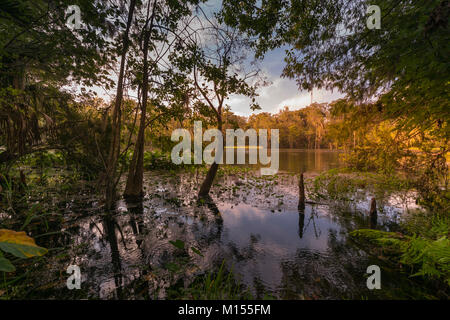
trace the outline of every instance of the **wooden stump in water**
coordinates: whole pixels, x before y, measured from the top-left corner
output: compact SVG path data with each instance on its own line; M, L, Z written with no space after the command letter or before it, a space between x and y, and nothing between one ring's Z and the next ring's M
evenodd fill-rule
M371 203L369 214L371 216L376 215L377 213L376 199L374 198L372 198Z
M304 209L305 207L305 193L304 182L304 178L303 173L301 173L299 179L299 199L298 208L300 209Z
M377 212L376 199L374 198L372 198L371 203L369 214L370 218L370 228L375 228L377 224Z

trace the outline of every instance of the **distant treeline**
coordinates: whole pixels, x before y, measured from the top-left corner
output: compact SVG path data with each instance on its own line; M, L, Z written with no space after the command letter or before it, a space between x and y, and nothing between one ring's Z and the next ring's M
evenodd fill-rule
M290 110L287 106L275 114L265 112L254 114L247 118L233 114L229 112L226 115L226 126L234 128L239 127L244 129L252 128L256 130L261 129L279 129L280 137L280 148L298 148L319 149L326 148L330 149L337 148L338 144L334 140L329 134L329 125L331 122L330 105L326 104L313 104L304 108L297 110Z
M332 108L332 104L319 104L315 103L299 110L290 110L287 106L275 114L264 112L250 115L249 117L239 116L229 110L224 110L223 121L223 130L240 128L246 130L251 128L256 130L263 129L279 129L280 143L280 148L334 149L341 148L346 148L346 141L338 142L337 138L330 136L331 124L336 123L337 118L332 116L330 112ZM172 145L170 141L171 132L177 128L192 128L194 120L202 120L204 124L204 128L208 127L210 128L218 126L214 122L201 115L197 114L180 122L174 119L165 123L155 132L149 134L147 145L169 151ZM354 143L349 140L348 143Z
M349 150L364 144L366 129L360 125L374 120L374 116L380 117L380 112L361 112L361 110L368 110L374 107L355 105L346 100L338 100L330 103L314 103L298 110L291 110L286 106L277 113L262 112L245 117L237 115L228 109L224 111L223 130L240 128L246 130L251 128L256 130L263 129L279 129L280 144L280 148L331 149ZM168 121L155 132L149 134L147 145L169 151L172 145L170 138L171 132L176 128L191 128L193 120L203 120L204 127L216 127L215 123L197 114L189 119Z

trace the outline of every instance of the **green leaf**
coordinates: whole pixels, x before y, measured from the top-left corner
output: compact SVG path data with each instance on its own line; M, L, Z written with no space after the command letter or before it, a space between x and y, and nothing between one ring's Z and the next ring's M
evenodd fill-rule
M17 232L10 230L4 229L0 229L0 249L13 255L20 258L28 258L36 256L41 256L47 253L47 249L37 246L33 238L27 236L25 232Z
M198 255L202 257L204 257L202 253L197 249L195 247L191 247L192 251Z
M169 241L172 245L180 249L184 249L185 245L186 244L182 241L177 239L176 241Z
M0 271L8 272L12 272L16 270L14 266L13 266L9 260L1 256L0 257Z

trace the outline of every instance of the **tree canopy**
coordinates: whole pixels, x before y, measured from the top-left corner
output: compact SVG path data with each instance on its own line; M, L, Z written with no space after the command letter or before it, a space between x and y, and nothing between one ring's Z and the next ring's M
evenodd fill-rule
M295 79L301 89L323 88L337 89L356 101L377 101L380 110L385 111L386 116L397 118L402 125L413 127L429 128L434 125L445 126L448 136L448 120L450 116L449 81L450 63L448 58L449 46L449 30L448 19L450 7L449 2L444 0L404 1L383 0L371 1L325 1L319 0L297 1L241 1L238 5L233 1L225 0L222 17L225 22L242 30L254 37L253 45L260 55L275 47L287 46L283 76ZM370 5L378 5L381 11L381 29L369 29L366 24L371 15L365 12Z

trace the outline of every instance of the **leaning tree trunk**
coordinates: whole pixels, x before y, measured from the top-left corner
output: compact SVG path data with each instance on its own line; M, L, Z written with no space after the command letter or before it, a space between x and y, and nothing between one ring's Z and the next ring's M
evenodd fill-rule
M150 31L145 31L145 36L143 48L144 60L143 64L142 109L141 107L140 125L137 139L130 167L125 190L124 195L126 198L133 199L141 198L143 194L143 167L144 149L145 139L146 117L148 94L149 81L148 68L149 70L148 61L148 50L152 26L151 24Z
M200 189L198 196L200 198L206 198L208 195L214 179L216 175L219 166L220 165L215 162L214 162L209 169L204 181L203 182Z
M209 169L204 181L203 182L200 189L198 196L200 198L204 198L208 197L209 192L211 188L213 181L217 173L219 167L219 163L213 162ZM222 124L221 109L219 106L218 121L218 128L221 132L222 130Z
M121 62L119 74L115 105L114 105L112 122L112 140L110 146L106 168L106 190L105 195L106 209L111 210L115 201L116 191L116 176L117 164L120 152L121 121L121 108L123 97L123 86L126 56L129 45L129 33L132 22L136 0L131 0L128 15L127 24L123 40L123 47L121 55Z

